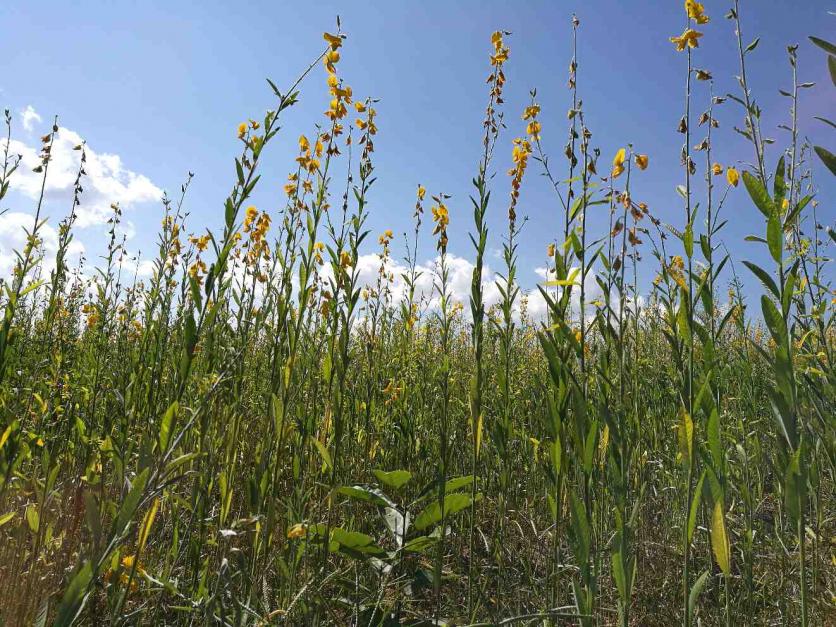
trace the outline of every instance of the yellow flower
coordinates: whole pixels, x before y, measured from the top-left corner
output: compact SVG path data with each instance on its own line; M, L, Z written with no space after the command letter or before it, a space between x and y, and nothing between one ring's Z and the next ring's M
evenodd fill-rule
M525 108L522 117L523 120L530 120L536 118L540 111L540 106L536 104L529 106Z
M693 19L698 24L704 24L709 21L709 17L704 14L704 8L703 4L694 0L685 0L685 8L689 18Z
M728 167L726 173L726 177L729 184L735 187L739 186L738 185L739 179L739 174L737 170L733 167Z
M789 206L789 200L785 198L782 202L782 210L787 210Z
M622 174L624 170L624 166L623 165L626 158L626 151L624 148L620 148L617 152L613 160L612 178L616 178Z
M704 35L702 33L689 28L685 30L681 36L669 38L671 42L676 44L677 51L684 51L686 47L695 48L699 47L698 39Z
M491 41L495 49L495 54L490 56L491 65L500 65L507 61L510 50L504 44L502 37L502 33L496 30L491 37Z
M325 32L323 34L323 38L330 46L333 51L337 50L342 44L342 37Z
M306 525L298 523L288 529L287 536L288 539L297 539L301 538L305 536L307 532Z
M210 241L209 235L199 236L201 237L194 236L190 237L189 241L196 246L197 250L202 252L206 249Z
M335 65L339 60L340 56L338 52L334 49L330 49L325 55L323 59L323 62L328 73L333 74L336 72Z
M419 200L423 200L425 196L426 190L422 185L418 185L417 195Z
M308 152L310 148L309 140L307 139L305 135L300 135L298 142L299 142L299 146L300 152Z
M649 158L647 155L635 154L635 161L637 165L641 170L645 170L647 167L649 162Z
M528 135L529 135L536 141L540 139L541 125L539 121L533 120L528 123L526 131Z
M723 173L723 168L720 164L715 162L712 166L712 171L713 175L717 176Z
M241 140L245 136L248 127L247 123L242 122L238 127L238 136Z
M340 255L340 264L341 268L346 268L350 266L352 262L351 255L346 251L342 251Z
M359 101L355 101L354 104L355 109L358 113L362 113L366 111L366 107L363 103Z

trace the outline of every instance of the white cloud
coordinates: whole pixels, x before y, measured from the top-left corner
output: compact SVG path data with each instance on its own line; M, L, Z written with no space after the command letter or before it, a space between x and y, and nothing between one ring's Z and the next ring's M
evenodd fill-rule
M110 205L116 201L125 211L143 203L159 201L163 192L149 178L126 168L119 155L108 153L99 153L87 146L85 167L86 175L82 180L83 190L76 226L81 228L104 224L111 215ZM74 184L80 163L81 152L73 149L82 142L81 136L74 131L61 127L53 144L45 190L47 209L58 214L52 216L54 221L61 219L71 206ZM10 179L10 188L30 199L37 200L41 192L42 174L33 171L40 163L39 152L41 146L32 146L17 140L12 140L9 147L10 153L22 155L21 165ZM23 114L25 126L28 112L30 125L38 114L29 106ZM4 148L4 143L0 140L0 149Z
M5 277L10 276L17 258L14 251L22 251L26 243L28 230L30 233L34 225L33 216L20 212L8 212L0 216L0 276ZM41 276L46 278L55 265L55 257L58 246L58 237L57 230L48 224L44 224L39 231L39 236L43 243L43 251L44 257L41 264ZM84 251L84 245L75 239L69 244L67 263L73 265Z
M127 252L121 261L121 269L123 281L132 279L135 274L138 280L142 280L150 278L153 274L155 267L154 260L148 259L139 259L135 256L130 256Z
M25 109L20 112L23 128L28 132L32 131L36 123L40 123L43 119L41 117L31 105L27 105Z
M463 303L465 316L469 316L469 301L474 264L468 259L452 254L448 254L449 290L451 300ZM416 269L421 275L416 282L416 300L422 301L429 311L438 310L439 299L433 283L437 280L439 257L419 263ZM524 290L518 295L514 311L518 320L523 293L527 294L527 317L535 322L544 319L547 313L547 305L540 291L536 288ZM390 286L393 302L397 303L406 297L407 287L402 274L409 272L405 264L389 259L386 265L386 272L393 273L393 280ZM499 278L487 263L483 268L483 298L486 310L501 301L501 295L497 282ZM381 259L375 254L368 254L358 257L359 284L374 287ZM600 290L591 272L587 277L587 300L597 298L600 294ZM573 306L576 312L579 308L579 294L573 296ZM535 272L545 279L546 269L536 268Z

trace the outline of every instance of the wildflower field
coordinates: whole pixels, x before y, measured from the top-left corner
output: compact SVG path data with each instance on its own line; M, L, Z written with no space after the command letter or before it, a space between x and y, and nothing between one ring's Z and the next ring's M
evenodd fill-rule
M473 166L470 198L454 198L425 180L403 204L415 227L407 233L371 232L367 219L376 209L375 137L385 131L385 104L356 95L340 65L353 40L339 26L311 43L311 59L293 84L266 87L267 112L228 127L241 143L229 166L229 196L215 207L223 226L211 231L189 221L189 176L177 194L164 197L154 269L145 280L125 268L119 203L112 206L107 254L95 267L74 264L70 253L85 192L87 146L80 142L73 201L57 228L55 262L45 265L43 203L59 121L40 140L40 194L12 272L0 281L0 624L229 625L836 625L836 346L832 199L819 196L817 182L836 175L832 122L822 113L819 138L798 134L798 101L814 86L799 79L798 46L786 48L786 66L773 69L787 106L777 140L761 128L762 112L747 79L747 62L760 41L740 21L762 7L733 0L727 14L708 15L702 3L687 0L668 52L682 63L680 138L679 221L662 220L631 188L663 158L629 145L603 155L585 116L583 100L597 98L576 51L584 26L572 17L573 40L565 42L572 107L564 117L532 91L523 111L508 110L503 99L514 84L511 32L484 33L484 92L481 157ZM737 56L722 71L738 75L736 93L714 94L712 73L700 65L701 39L709 28L736 41ZM524 232L519 203L533 177L547 181L561 228L555 233ZM467 225L472 264L469 299L454 297L449 250L452 224ZM0 149L0 203L25 166L11 148L15 130L9 110ZM299 148L285 181L261 179L262 156L279 142ZM539 246L550 267L539 287L519 284L519 247ZM831 84L816 84L836 100L836 45L812 36L804 45L807 60L827 65ZM728 197L749 208L747 247L726 237ZM324 109L316 128L294 129L284 121L290 107ZM721 163L717 147L733 132L746 138L750 152ZM362 281L357 260L370 250L379 256L376 280ZM714 117L719 107L734 109L739 125L727 129ZM327 85L330 101L301 98L309 84ZM419 243L430 240L437 254L430 267L418 260ZM486 281L487 255L500 247L501 270ZM275 205L254 207L253 193L271 187ZM609 215L604 230L587 229L587 214ZM496 168L496 154L512 155L512 168ZM391 271L393 256L404 254L399 277Z

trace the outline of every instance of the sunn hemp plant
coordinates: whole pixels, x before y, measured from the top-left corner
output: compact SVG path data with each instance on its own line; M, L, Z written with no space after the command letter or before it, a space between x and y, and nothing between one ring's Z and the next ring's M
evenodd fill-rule
M417 183L410 233L370 233L369 216L378 209L375 141L386 120L385 102L355 96L340 65L348 35L324 32L321 50L287 90L268 80L272 108L229 129L240 142L218 232L191 224L188 175L176 197L165 196L153 272L142 281L129 263L121 230L122 208L113 204L104 261L93 269L70 254L87 173L87 147L80 143L71 205L58 227L54 264L46 257L44 205L59 120L41 140L37 166L42 188L13 268L0 284L0 620L3 624L446 625L697 625L827 624L836 612L833 534L836 385L831 201L818 195L816 181L836 174L834 154L799 132L799 104L813 85L799 78L824 57L836 84L836 46L820 38L789 47L781 92L790 106L781 141L770 139L746 72L760 40L744 41L740 1L725 16L738 52L736 93L718 94L712 71L700 67L702 50L725 30L700 2L685 0L682 32L669 38L684 75L679 192L681 217L669 224L642 198L647 178L662 155L648 155L639 138L619 138L616 153L602 152L583 98L605 77L583 74L578 52L581 22L572 16L566 131L553 132L558 113L532 89L522 113L506 114L504 96L515 89L509 32L494 32L487 47L487 100L470 202ZM263 156L276 142L287 142L296 154L269 210L253 204ZM525 194L536 174L546 178L558 227L553 234L526 233ZM319 75L329 90L322 117L312 128L290 131L286 112L301 103L301 88ZM732 198L755 231L745 240L765 251L757 262L728 253L741 247L726 235ZM13 117L6 110L0 172L0 201L12 189L23 162L12 153ZM544 250L545 280L532 291L520 284L520 246L532 242ZM451 252L451 237L468 223L474 260L466 263ZM733 131L751 143L753 158L731 154L723 142ZM469 308L454 282L461 266L469 272ZM430 237L437 255L427 264L418 259L422 237ZM730 130L719 124L722 108L733 108L742 121ZM511 153L507 176L495 176L496 155ZM502 268L494 277L486 268L491 250L498 250ZM377 236L372 280L362 271ZM743 284L760 291L756 307L746 300ZM406 248L402 266L393 261L401 238Z

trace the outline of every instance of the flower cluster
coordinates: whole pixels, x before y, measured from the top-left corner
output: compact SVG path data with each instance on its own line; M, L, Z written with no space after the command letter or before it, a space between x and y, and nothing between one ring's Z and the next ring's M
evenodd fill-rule
M675 44L677 51L683 51L687 48L695 48L699 47L699 40L704 34L689 27L679 36L669 37L670 41ZM702 4L693 0L685 0L685 9L689 19L696 24L701 25L709 22L709 17L704 14L704 8Z
M680 288L684 290L688 288L685 279L684 261L682 257L678 255L674 255L666 268L668 274Z
M540 106L535 103L526 107L522 115L522 119L528 122L526 133L530 136L532 141L536 142L540 140L541 125L537 118L540 112Z
M84 303L81 309L83 313L87 316L86 321L86 326L91 329L96 327L100 319L100 314L97 307L91 303Z
M390 379L382 392L388 397L385 400L385 405L387 406L397 401L400 397L404 390L404 386L403 382L397 382L393 379Z
M176 221L173 216L167 215L162 222L163 229L170 239L169 240L167 254L167 263L173 266L177 265L179 256L181 251L181 243L179 239L180 230L180 226Z
M324 148L323 143L319 137L316 141L312 150L309 139L304 135L300 135L298 142L300 155L295 159L301 168L311 174L318 171L320 165L320 161ZM295 178L284 187L287 193L290 187L295 194L295 189L296 175L291 175Z
M262 282L266 281L266 275L258 269L260 259L270 260L270 248L266 238L271 222L271 216L266 212L260 212L253 206L249 206L246 211L243 227L243 232L249 234L249 241L243 245L247 250L246 260L248 265L256 269L256 278Z
M417 190L417 197L416 201L415 210L413 216L416 220L416 228L420 229L422 217L424 211L423 206L423 201L425 197L426 190L423 186L419 184Z
M515 210L518 200L522 181L532 150L530 142L526 139L521 138L517 138L513 141L514 145L512 153L513 163L513 167L508 170L508 175L512 177L511 182L510 203L508 215L512 228L516 220L516 214Z
M340 55L338 51L342 44L342 38L338 35L333 35L326 32L322 36L330 46L323 58L323 63L327 72L327 82L332 98L328 109L324 114L334 125L334 135L339 135L342 131L342 127L336 122L347 115L347 107L352 101L352 91L351 87L343 84L341 80L337 77L336 66L340 59Z
M442 252L446 251L448 241L447 232L447 227L449 224L449 212L441 197L433 196L435 203L431 208L432 218L435 225L433 235L438 235L439 237L437 246Z
M237 131L238 138L249 148L255 151L259 148L264 138L252 132L260 128L260 123L250 118L247 122L243 122L239 124Z
M494 69L488 77L487 82L490 86L490 101L486 111L486 115L484 123L485 128L494 136L498 133L498 129L495 105L502 103L502 91L506 79L502 68L509 56L510 52L510 48L504 44L502 31L495 31L491 37L491 41L494 47L494 52L490 57L490 62Z

